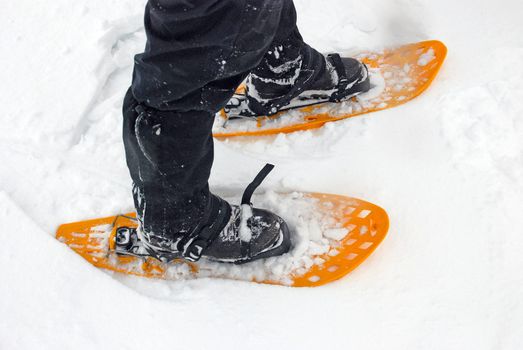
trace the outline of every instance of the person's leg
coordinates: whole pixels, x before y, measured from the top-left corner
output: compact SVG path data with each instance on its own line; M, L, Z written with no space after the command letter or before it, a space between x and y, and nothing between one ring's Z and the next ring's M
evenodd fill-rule
M260 114L268 113L267 106L278 107L286 104L302 91L314 85L332 84L331 79L332 74L328 69L325 57L320 53L305 43L297 26L297 13L292 0L285 0L282 15L281 25L268 51L264 56L260 64L249 75L247 83L247 90L248 96L254 97L249 100L249 107Z
M210 203L211 198L207 183L213 159L213 142L211 133L212 119L206 111L189 111L185 112L163 111L145 107L137 103L129 89L124 104L124 141L128 165L133 181L133 195L138 216L141 221L143 232L149 242L156 247L167 249L180 237L179 233L191 231L202 220Z
M297 26L297 13L292 0L285 0L281 18L280 26L272 44L260 63L249 75L246 83L248 109L255 115L268 115L276 113L283 107L289 104L292 99L307 91L313 94L319 94L328 100L336 91L339 86L339 76L344 74L349 84L362 80L363 84L356 86L350 91L340 91L342 98L354 92L364 91L368 90L367 71L363 64L353 59L344 58L335 63L331 58L320 53L305 43ZM337 74L341 71L345 71L341 74Z
M132 87L127 94L124 104L124 140L128 165L134 185L133 195L138 216L141 222L142 237L153 255L167 259L181 255L195 259L202 249L191 245L211 229L213 238L230 222L231 208L227 203L209 192L208 181L213 160L212 124L216 112L223 107L251 70L258 65L272 42L280 26L283 4L282 0L218 0L210 1L154 0L147 4L145 18L147 41L145 52L136 56Z

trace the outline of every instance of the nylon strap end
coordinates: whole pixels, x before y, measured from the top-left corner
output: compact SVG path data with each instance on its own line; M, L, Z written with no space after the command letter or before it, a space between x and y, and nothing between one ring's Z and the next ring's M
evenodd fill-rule
M261 184L269 174L274 168L275 166L272 164L266 164L264 167L258 174L252 182L248 185L243 194L241 204L243 205L245 204L250 205L252 196L255 191Z

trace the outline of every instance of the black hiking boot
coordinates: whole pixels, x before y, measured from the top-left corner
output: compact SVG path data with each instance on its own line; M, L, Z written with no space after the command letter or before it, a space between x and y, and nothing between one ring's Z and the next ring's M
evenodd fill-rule
M235 95L227 104L225 111L229 118L270 116L286 110L328 102L339 102L347 100L362 93L369 91L371 87L368 69L364 63L352 58L341 57L337 54L331 54L325 57L326 64L324 73L312 83L305 79L296 78L300 73L300 66L292 67L295 62L289 62L285 68L285 72L280 72L275 68L274 78L261 77L252 72L247 79L245 95Z
M161 235L143 228L143 214L139 215L141 226L138 230L123 227L117 231L116 240L116 250L119 254L145 257L152 256L164 262L168 262L177 259L183 259L194 262L204 258L215 262L242 264L256 260L282 255L288 252L291 246L289 229L283 219L275 214L265 210L253 208L251 202L252 194L274 167L267 164L245 191L242 200L241 206L232 206L227 202L217 196L211 194L203 218L197 226L191 230L168 235Z

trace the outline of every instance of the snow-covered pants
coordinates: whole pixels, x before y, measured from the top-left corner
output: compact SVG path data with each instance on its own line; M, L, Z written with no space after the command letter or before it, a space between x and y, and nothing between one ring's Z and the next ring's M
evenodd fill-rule
M147 37L145 52L136 56L132 83L124 102L124 139L127 161L134 186L135 205L144 230L159 239L173 234L190 230L202 217L209 205L208 181L213 161L212 126L215 114L225 105L241 82L254 70L260 76L276 74L271 67L285 67L287 62L301 61L303 80L313 81L315 76L325 71L325 60L322 55L304 43L296 25L296 12L292 0L149 0L145 12L145 26Z

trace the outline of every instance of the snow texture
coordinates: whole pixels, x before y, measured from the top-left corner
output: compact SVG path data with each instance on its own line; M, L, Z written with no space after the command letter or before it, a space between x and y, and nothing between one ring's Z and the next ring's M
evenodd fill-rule
M250 204L244 204L242 205L241 206L241 213L240 217L241 217L239 233L240 235L240 239L244 242L251 242L252 238L252 232L250 228L248 226L248 220L252 218L253 216L252 208Z
M318 289L296 289L208 279L180 282L153 281L109 274L96 269L52 237L59 224L132 210L131 188L123 155L120 112L123 95L130 82L132 55L142 50L145 40L142 23L143 0L91 0L38 2L23 0L1 3L0 17L3 27L0 43L2 114L0 146L0 349L155 349L160 348L189 349L523 349L523 64L523 4L518 0L495 2L491 0L436 1L422 0L296 0L302 32L309 43L324 52L371 49L434 38L446 42L450 56L433 86L421 97L405 105L369 116L330 124L319 130L257 139L217 142L211 185L218 194L236 196L266 160L279 165L266 183L264 188L279 191L315 191L354 196L379 204L391 215L390 235L365 264L345 279Z

